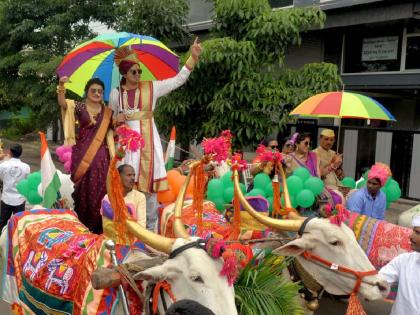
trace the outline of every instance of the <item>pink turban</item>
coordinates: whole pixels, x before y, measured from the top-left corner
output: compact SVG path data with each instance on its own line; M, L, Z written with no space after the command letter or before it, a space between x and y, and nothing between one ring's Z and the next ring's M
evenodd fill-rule
M389 176L393 176L389 168L386 164L380 163L375 163L372 167L368 174L368 179L372 179L375 178L379 180L382 187L383 186L384 186Z
M133 60L122 60L119 65L119 71L121 75L125 75L133 65L137 64L139 63Z

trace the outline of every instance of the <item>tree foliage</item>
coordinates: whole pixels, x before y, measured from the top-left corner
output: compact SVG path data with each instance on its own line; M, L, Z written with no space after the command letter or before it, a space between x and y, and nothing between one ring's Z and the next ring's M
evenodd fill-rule
M187 22L186 18L188 13L189 8L188 1L184 0L155 0L151 1L137 0L120 0L115 2L116 12L116 17L113 25L116 30L148 35L155 37L164 42L168 42L175 41L185 43L186 39L188 38L189 34L183 25Z
M325 20L325 14L317 8L297 8L273 11L266 0L215 0L215 27L211 38L203 42L204 51L196 68L192 73L186 85L161 101L156 114L156 119L162 132L168 133L172 123L178 127L181 142L185 144L192 138L200 139L204 136L213 136L225 129L230 129L235 135L234 141L241 146L259 143L263 137L280 130L287 122L290 105L295 105L314 94L338 89L341 81L335 65L324 63L308 64L298 70L287 69L284 65L284 58L290 46L301 42L301 33L315 27L321 27Z

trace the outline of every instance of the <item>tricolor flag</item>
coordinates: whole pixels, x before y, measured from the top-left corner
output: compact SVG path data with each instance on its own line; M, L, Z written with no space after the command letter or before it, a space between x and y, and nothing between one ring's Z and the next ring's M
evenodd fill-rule
M51 208L58 198L58 194L61 184L57 171L53 162L51 156L46 139L44 132L39 132L41 143L41 185L42 189L41 189L43 200L43 206L47 208Z
M174 158L175 152L175 147L176 129L173 125L170 136L170 140L168 143L168 144L165 156L165 167L167 171L172 169L173 167Z

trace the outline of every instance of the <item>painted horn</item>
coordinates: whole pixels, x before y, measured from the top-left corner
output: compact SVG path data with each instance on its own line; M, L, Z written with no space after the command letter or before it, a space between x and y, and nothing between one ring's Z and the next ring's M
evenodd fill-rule
M189 239L190 237L182 221L182 210L184 203L187 188L192 176L193 170L201 163L200 159L199 161L195 161L189 164L189 172L183 185L180 190L174 206L174 225L173 227L175 236L180 238Z
M234 181L234 185L236 190L238 194L239 201L247 212L259 222L267 226L276 230L291 231L298 232L304 220L297 220L293 219L287 220L282 220L276 219L263 215L255 210L248 202L242 192L239 183L239 175L237 170L234 170L233 173Z
M175 241L175 239L165 237L150 231L143 227L135 221L126 220L126 224L129 231L138 239L154 249L169 254L172 252L173 245Z
M283 166L280 163L279 171L280 169L280 174L282 179L283 191L284 199L285 203L285 207L288 209L293 209L293 211L289 212L288 217L291 219L298 219L302 220L306 218L301 217L296 210L297 209L294 209L291 203L290 196L290 194L288 190L286 179L286 177Z

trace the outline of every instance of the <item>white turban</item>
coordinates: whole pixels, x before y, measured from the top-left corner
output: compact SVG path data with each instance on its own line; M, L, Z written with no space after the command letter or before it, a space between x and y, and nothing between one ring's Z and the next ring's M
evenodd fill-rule
M420 215L417 215L413 217L412 224L413 227L420 227Z

